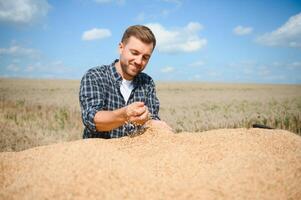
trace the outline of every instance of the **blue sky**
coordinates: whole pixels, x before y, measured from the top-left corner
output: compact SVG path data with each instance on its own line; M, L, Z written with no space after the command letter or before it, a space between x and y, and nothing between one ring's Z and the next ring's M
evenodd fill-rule
M78 79L90 68L98 65L109 64L118 57L117 48L124 31L128 26L135 24L144 24L152 29L157 39L157 46L145 71L157 81L192 81L215 82L258 83L294 83L301 84L301 0L291 0L238 0L220 1L214 0L103 0L16 0L12 1L0 0L0 77L8 77Z

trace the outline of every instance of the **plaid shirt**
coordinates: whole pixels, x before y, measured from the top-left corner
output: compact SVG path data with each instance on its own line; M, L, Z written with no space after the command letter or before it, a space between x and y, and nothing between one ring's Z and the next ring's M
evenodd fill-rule
M116 71L115 64L118 60L117 58L111 65L104 65L95 67L87 71L81 81L79 97L82 115L82 120L85 127L84 131L83 138L116 138L125 136L132 132L136 127L132 124L125 124L117 128L110 131L102 132L97 131L94 121L94 117L97 112L103 110L110 111L121 108L136 101L143 101L148 108L151 114L151 118L159 120L158 111L159 113L159 101L156 95L155 84L151 77L144 73L139 73L133 80L133 84L134 88L127 102L126 103L120 91L120 87L122 80L120 74Z

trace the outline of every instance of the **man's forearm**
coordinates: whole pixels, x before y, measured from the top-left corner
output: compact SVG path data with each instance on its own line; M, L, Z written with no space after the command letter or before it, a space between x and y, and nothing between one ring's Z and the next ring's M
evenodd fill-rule
M135 124L139 124L141 125L145 123L145 122L149 120L149 113L148 109L144 104L143 102L133 102L131 104L119 109L117 109L113 111L99 111L95 114L94 119L95 126L97 131L110 131L121 126L128 121L129 121Z
M110 131L121 126L122 125L127 121L126 109L124 106L123 108L117 109L113 111L99 111L95 114L94 121L96 128L97 131Z

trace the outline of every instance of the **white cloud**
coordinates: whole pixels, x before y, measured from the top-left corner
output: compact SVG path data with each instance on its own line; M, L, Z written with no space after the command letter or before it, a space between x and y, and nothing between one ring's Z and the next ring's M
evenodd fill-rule
M250 75L254 73L254 70L248 67L244 67L246 68L243 68L243 73L247 75Z
M6 67L6 68L8 71L17 72L20 70L20 66L19 68L16 64L11 64Z
M162 20L162 18L165 18L169 16L173 13L174 14L181 8L182 4L182 0L159 0L155 1L149 1L154 3L149 4L152 6L147 6L147 7L143 9L143 11L138 12L138 14L134 19L134 20L139 22L146 21L151 21ZM160 2L158 5L158 1Z
M233 33L240 36L245 35L252 33L253 29L252 27L245 27L238 25L240 26L238 26L233 29Z
M82 36L82 40L93 40L106 38L111 36L111 31L108 29L102 29L94 28L90 30L84 32Z
M291 63L291 66L296 67L301 67L301 62L300 61L296 61L296 62Z
M271 72L268 66L262 65L264 66L260 66L258 72L257 71L258 75L266 77L264 76L270 76Z
M297 60L288 62L282 61L278 61L263 63L252 61L240 61L230 64L227 73L230 74L231 72L231 77L236 77L236 81L251 82L274 83L299 83L300 81L299 75L300 73L301 62Z
M287 67L288 69L293 70L301 69L301 62L300 61L297 61L289 63L288 62Z
M39 53L37 50L29 48L25 48L18 45L12 45L8 48L0 48L0 55L4 55L4 54L8 55L17 56L24 56L33 57L37 57Z
M276 61L272 63L271 66L277 67L281 67L283 64L280 62Z
M50 8L50 6L47 1L48 0L0 0L0 21L4 22L21 24L25 24L30 23L42 17L46 16Z
M193 77L193 79L201 79L201 75L197 74L196 73Z
M37 62L27 66L24 70L26 72L36 72L40 73L45 74L49 73L54 75L57 74L64 74L72 71L72 68L65 65L63 61L59 60L55 61L53 61L49 63L45 64L41 63L42 62Z
M20 63L20 59L16 58L15 58L11 61L14 63Z
M274 62L270 65L273 67L282 68L286 69L286 68L291 70L300 69L301 69L301 61L293 61L291 62Z
M269 33L266 33L256 39L257 42L268 46L274 46L295 47L301 47L301 13L298 14L293 16L289 18L289 20L283 25L276 30Z
M169 3L173 3L177 5L177 6L181 6L182 4L183 3L179 0L162 0Z
M36 62L31 64L27 66L24 70L24 71L28 73L33 72L39 72L46 71L42 69L44 69L46 65L42 65L42 63L38 61Z
M213 77L219 77L220 75L220 73L212 70L210 70L206 72L208 76Z
M164 17L166 17L173 11L168 9L163 9L162 11L161 9L160 15Z
M174 68L170 66L167 66L163 68L162 67L161 72L165 73L169 73L174 71Z
M6 74L11 77L45 77L43 78L49 77L56 78L63 77L67 77L75 70L71 67L65 65L63 61L59 60L56 61L38 61L20 66L18 64L14 63L9 64L5 69Z
M237 69L237 68L246 67L253 67L258 65L258 63L256 61L252 60L244 60L242 61L229 63L228 65L229 67Z
M94 0L96 3L101 4L116 3L119 5L124 5L126 1L124 0Z
M93 0L97 3L101 3L100 4L106 3L110 3L114 1L110 0Z
M160 0L167 3L175 5L172 7L171 8L168 4L167 8L160 10L159 15L156 16L161 17L166 17L172 13L177 11L182 5L182 1L178 0Z
M202 61L201 60L197 61L193 63L192 63L188 66L194 67L198 67L203 66L206 64Z
M207 40L205 38L201 38L198 34L198 32L202 29L202 25L196 22L190 22L185 27L173 29L174 30L168 30L160 24L158 23L154 23L146 24L154 33L156 37L158 50L160 52L170 53L191 52L197 51L202 48L207 44Z
M30 65L26 67L24 71L27 72L31 72L35 70L35 67Z

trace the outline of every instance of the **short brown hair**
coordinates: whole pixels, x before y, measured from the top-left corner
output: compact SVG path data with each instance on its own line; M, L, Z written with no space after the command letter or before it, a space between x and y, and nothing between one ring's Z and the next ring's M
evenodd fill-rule
M156 44L156 39L152 31L148 27L141 25L135 25L128 27L124 33L121 41L122 43L126 44L131 36L133 36L138 39L145 43L149 44L152 43L153 45L153 49L155 48Z

